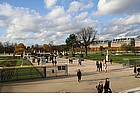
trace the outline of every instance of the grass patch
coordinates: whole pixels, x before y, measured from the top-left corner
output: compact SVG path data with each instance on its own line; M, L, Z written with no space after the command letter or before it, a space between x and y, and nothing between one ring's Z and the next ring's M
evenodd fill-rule
M9 68L7 69L5 68L1 70L1 76L2 76L1 80L4 81L18 80L25 79L39 78L43 77L43 72L42 72L43 70L41 72L37 69L39 68L32 67L26 68L23 66L24 67L15 68L13 66L20 66L22 65L22 61L24 60L20 59L13 59L13 57L9 56L3 56L5 57L0 57L0 60L3 60L1 61L0 62L0 66L3 67L13 67L13 68ZM26 66L30 66L33 64L30 61L26 60L25 59ZM42 69L44 68L40 68Z
M17 69L15 70L14 79L26 79L37 78L41 78L42 76L37 70L36 68L19 68L21 69Z
M120 55L109 54L109 58L111 58L112 59L114 63L118 63L122 64L123 62L124 57L126 59L140 59L140 56L132 54L133 53L127 53L129 54L125 53L121 53ZM104 59L105 59L106 55L106 54L101 55L101 53L90 53L89 51L88 56L83 55L85 56L82 58L92 60L96 61L96 60L100 61ZM79 57L80 54L76 54L75 57ZM70 57L73 55L69 55Z

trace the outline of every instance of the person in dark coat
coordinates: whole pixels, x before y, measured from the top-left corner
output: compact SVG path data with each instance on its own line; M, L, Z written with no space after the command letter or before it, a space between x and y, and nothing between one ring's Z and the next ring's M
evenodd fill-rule
M78 82L82 81L81 80L81 76L82 76L80 69L79 68L77 72Z
M38 61L38 66L40 63L40 58L38 58L37 63Z
M81 61L82 63L81 58L79 58L78 63L78 65L81 65Z
M137 76L137 69L135 65L134 67L134 71L135 79Z
M100 62L99 67L99 71L102 71L102 62Z
M110 59L110 63L111 65L113 60L111 59Z
M101 80L98 85L97 87L96 85L97 91L98 93L102 93L103 91L103 82Z
M99 71L99 63L100 62L96 61L97 71Z
M111 89L110 88L110 83L109 78L106 78L105 84L104 87L104 93L112 93Z
M55 67L57 63L56 59L54 62L55 65Z
M140 67L138 67L137 70L138 74L137 72L137 75L140 75Z

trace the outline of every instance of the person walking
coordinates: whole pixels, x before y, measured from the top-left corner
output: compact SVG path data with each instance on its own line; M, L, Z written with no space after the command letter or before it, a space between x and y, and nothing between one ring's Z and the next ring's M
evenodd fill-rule
M99 71L99 63L100 62L96 61L97 71Z
M110 63L111 65L113 60L111 59L110 59Z
M102 62L100 62L99 67L99 71L102 71Z
M78 63L78 65L81 65L81 58L79 58Z
M38 61L38 66L40 63L40 58L38 58L37 63Z
M103 91L103 82L101 80L98 85L97 87L96 85L97 91L98 93L102 93Z
M107 72L107 63L105 63L104 66L105 72Z
M140 65L137 69L137 73L138 71L137 75L140 75Z
M104 87L104 93L112 93L111 89L110 88L110 83L109 78L106 78L105 84Z
M134 71L135 79L137 76L137 69L135 65L134 67Z
M82 74L80 70L79 68L77 72L78 82L81 82L81 78Z

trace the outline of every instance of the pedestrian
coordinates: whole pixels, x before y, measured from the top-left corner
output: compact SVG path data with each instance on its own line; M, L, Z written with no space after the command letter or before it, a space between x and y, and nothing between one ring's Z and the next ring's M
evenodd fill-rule
M103 91L103 82L101 80L98 85L97 87L96 85L97 91L98 93L102 93Z
M107 72L107 63L105 63L104 66L105 72Z
M137 69L135 65L134 67L134 73L135 79L137 76Z
M140 67L138 67L137 70L138 74L137 72L137 75L140 75Z
M53 59L52 62L52 63L54 67L54 63L55 63Z
M40 58L38 58L37 63L38 61L38 66L40 63Z
M78 82L82 81L81 80L81 76L82 76L80 69L79 68L77 72Z
M55 60L54 62L56 67L57 61Z
M102 71L102 62L100 62L99 67L99 71Z
M81 58L79 58L78 63L78 65L81 65Z
M97 71L99 71L99 63L100 62L96 61Z
M110 63L111 65L113 60L111 59L110 59Z
M110 83L109 78L106 78L104 88L104 93L112 93L111 89L110 88Z

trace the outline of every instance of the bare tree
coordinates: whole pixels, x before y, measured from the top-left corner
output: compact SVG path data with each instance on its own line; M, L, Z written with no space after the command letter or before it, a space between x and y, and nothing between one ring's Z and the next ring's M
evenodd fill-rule
M88 46L92 43L93 43L96 38L97 33L96 29L95 31L92 27L89 27L81 29L78 33L77 31L76 35L77 39L80 44L80 45L85 47L85 53L87 57Z

